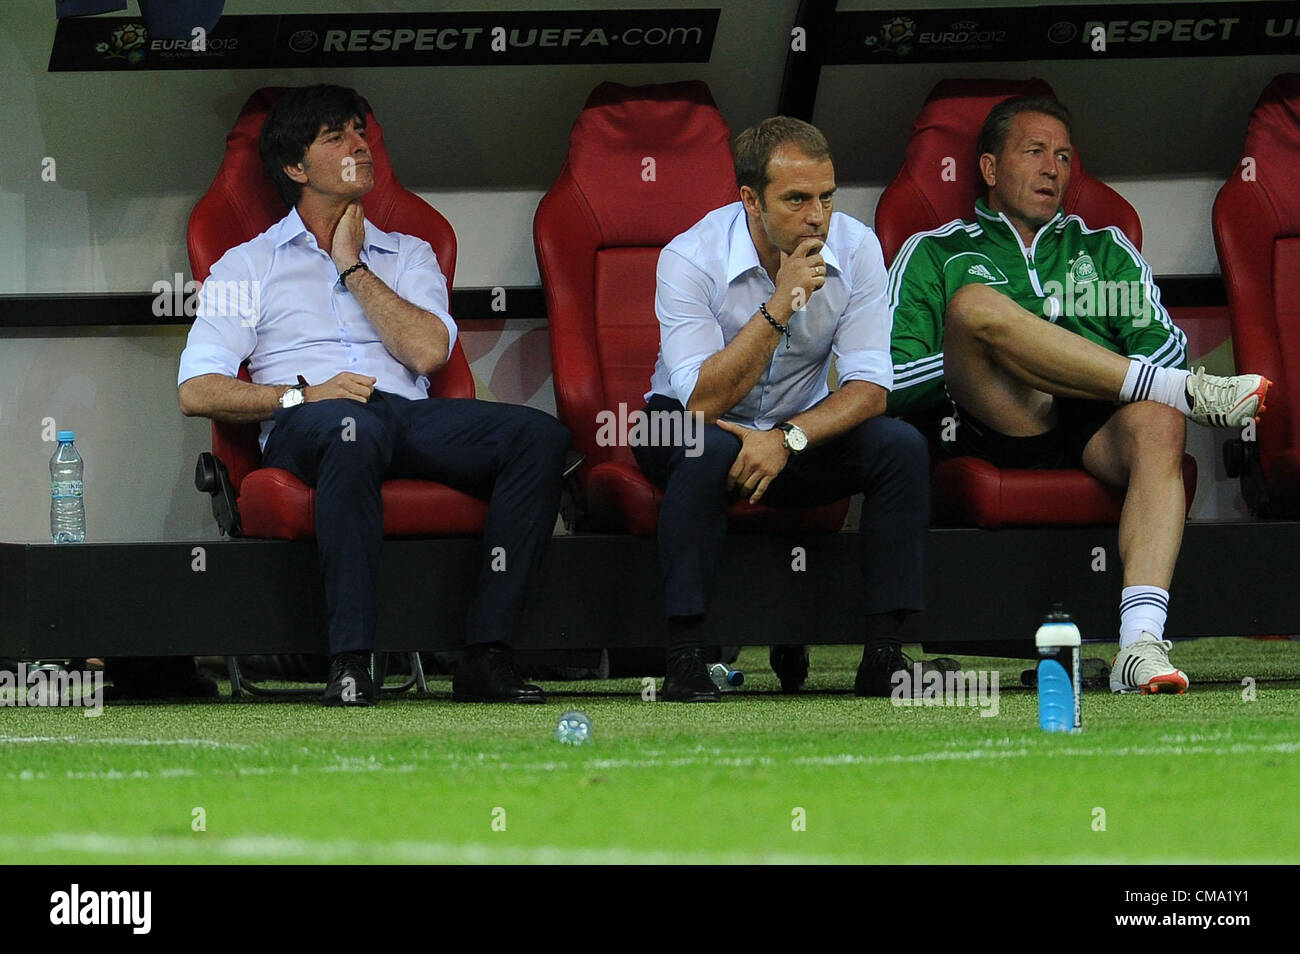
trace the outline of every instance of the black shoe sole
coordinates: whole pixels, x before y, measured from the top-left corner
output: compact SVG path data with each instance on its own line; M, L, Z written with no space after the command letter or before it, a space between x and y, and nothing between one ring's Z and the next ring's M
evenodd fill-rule
M684 703L688 704L693 703L721 703L722 699L720 695L710 695L701 693L683 697L675 696L664 696L664 701L669 702Z
M720 703L722 699L722 694L720 690L715 689L711 692L706 690L694 690L674 691L665 689L661 694L662 701L685 703Z
M893 694L892 690L887 692L879 692L873 691L869 688L860 688L855 685L854 690L854 696L862 698L891 698Z
M372 690L368 692L360 692L350 701L344 700L341 693L331 695L327 692L322 697L322 706L332 708L355 708L374 707L378 701Z
M545 696L535 695L503 697L479 695L468 693L460 693L453 689L452 701L459 703L497 703L520 704L546 704Z
M892 698L895 694L895 685L893 681L893 670L885 682L873 685L877 680L870 677L865 679L860 675L855 678L854 691L855 696L866 698ZM907 698L921 698L920 686L913 686L914 695Z
M322 698L322 706L333 708L359 707L374 707L378 701L372 684L368 689L357 691L351 700L344 700L341 688L328 687ZM330 689L336 689L332 693Z

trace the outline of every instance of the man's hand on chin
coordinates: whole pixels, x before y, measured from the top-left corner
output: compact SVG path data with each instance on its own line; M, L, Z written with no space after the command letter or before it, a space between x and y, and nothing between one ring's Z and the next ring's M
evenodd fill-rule
M715 422L719 428L740 438L742 446L728 475L728 489L749 495L749 502L755 505L759 502L773 479L785 468L791 453L785 446L785 433L779 430L755 430L720 419Z
M364 227L365 221L363 208L360 200L356 200L348 205L335 228L332 239L331 256L339 272L357 263L360 259L360 251L364 241Z

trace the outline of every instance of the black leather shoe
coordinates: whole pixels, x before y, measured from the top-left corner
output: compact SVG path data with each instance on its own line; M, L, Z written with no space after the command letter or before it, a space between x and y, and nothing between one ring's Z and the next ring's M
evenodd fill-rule
M770 646L769 655L769 664L780 681L782 693L797 693L802 689L809 671L809 656L807 647L798 645Z
M330 707L368 707L376 704L377 699L370 669L370 653L340 653L330 656L329 681L323 697L323 705Z
M857 696L890 697L894 694L896 685L907 686L911 681L912 661L896 646L888 645L865 651L856 675L854 691ZM908 674L908 683L898 684L893 675L901 670ZM910 694L920 694L920 686L912 686Z
M545 696L539 687L524 682L515 668L511 651L502 645L467 646L457 667L453 680L453 700L457 702L502 702L532 704L545 703Z
M663 683L662 695L665 701L684 702L721 702L721 692L712 680L700 649L686 649L672 652L668 655L665 679Z

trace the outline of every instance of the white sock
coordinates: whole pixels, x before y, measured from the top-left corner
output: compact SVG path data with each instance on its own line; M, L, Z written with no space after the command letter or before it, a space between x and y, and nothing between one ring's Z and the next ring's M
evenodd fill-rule
M1119 395L1119 400L1125 402L1152 400L1172 407L1188 415L1191 410L1186 391L1186 382L1191 372L1185 370L1159 367L1136 359L1130 359L1130 364Z
M1144 632L1150 634L1157 640L1162 640L1167 616L1169 595L1167 590L1149 585L1123 587L1121 595L1120 612L1120 648L1125 648L1138 640Z

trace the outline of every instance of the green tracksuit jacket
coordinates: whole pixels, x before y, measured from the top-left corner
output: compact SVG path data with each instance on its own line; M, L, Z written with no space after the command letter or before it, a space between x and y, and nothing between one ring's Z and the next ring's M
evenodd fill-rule
M1186 336L1172 322L1161 301L1149 266L1126 236L1116 227L1091 230L1076 216L1059 213L1039 230L1028 249L1005 215L992 213L983 199L979 199L973 221L955 220L937 229L912 236L899 252L889 271L889 303L893 317L892 348L894 383L888 401L889 414L905 414L947 405L943 384L944 313L950 298L964 285L978 281L995 288L1030 312L1085 337L1114 352L1168 367L1186 367Z

